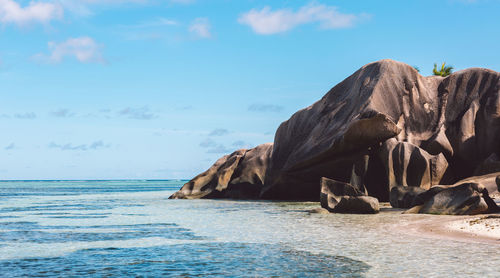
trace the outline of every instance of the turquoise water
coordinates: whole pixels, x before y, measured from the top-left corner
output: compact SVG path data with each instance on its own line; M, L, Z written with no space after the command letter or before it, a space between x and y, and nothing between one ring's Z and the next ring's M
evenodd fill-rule
M308 214L306 210L317 207L317 203L305 203L211 200L167 200L168 196L182 185L183 181L0 181L0 277L120 277L129 276L156 277L161 276L184 277L408 277L500 277L500 248L496 245L465 243L448 240L433 240L396 231L395 227L422 217L392 213L384 213L377 215L330 215Z

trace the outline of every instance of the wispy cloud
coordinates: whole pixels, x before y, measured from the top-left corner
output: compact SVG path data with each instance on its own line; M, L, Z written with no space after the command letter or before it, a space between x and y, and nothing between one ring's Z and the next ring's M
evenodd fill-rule
M33 112L27 112L23 113L14 113L13 115L9 114L2 114L1 113L0 118L9 118L20 119L34 119L38 116Z
M221 144L218 145L207 150L207 153L219 154L224 153L229 153L233 152L233 149L228 148Z
M218 128L213 130L207 135L210 136L222 136L227 134L230 132L226 129L220 128Z
M279 112L283 111L284 107L279 105L268 104L264 104L254 103L255 104L251 104L248 108L248 111L259 112Z
M61 42L54 42L52 41L48 43L48 46L50 54L47 55L43 54L38 54L34 56L34 59L43 62L60 63L67 57L75 58L78 61L84 63L104 63L106 62L102 56L101 51L102 46L98 44L95 40L89 37L83 36L85 37L70 38L65 41Z
M48 147L51 148L63 150L77 150L86 151L88 148L86 144L78 145L74 145L70 143L63 144L59 144L52 142L50 143L49 143Z
M238 140L232 143L232 145L233 147L240 148L248 147L249 145L249 144L242 140Z
M49 2L31 1L27 6L23 7L17 2L12 0L0 0L0 23L5 24L14 24L19 26L23 26L34 23L41 23L46 24L55 19L61 19L63 16L63 8L58 2Z
M144 107L135 108L131 107L128 107L123 109L118 112L119 115L127 117L133 119L144 120L148 120L153 119L159 117L151 111L148 106L144 106Z
M314 23L318 23L321 29L334 29L351 27L361 18L367 15L362 15L346 14L339 12L337 7L311 3L300 8L296 11L289 9L283 9L273 10L268 6L261 9L253 9L241 15L238 19L238 23L250 26L255 33L265 35L269 35L288 31L302 24Z
M100 141L95 141L89 144L85 144L75 145L71 143L61 144L55 143L53 142L49 143L48 147L54 149L59 149L65 151L69 150L70 151L80 151L95 150L105 148L110 148L112 144L105 144L103 141L99 140Z
M207 149L206 153L212 153L216 154L225 153L229 153L233 151L232 149L228 148L222 144L220 144L216 142L210 138L208 138L200 142L199 146Z
M128 26L126 27L141 28L157 27L168 26L174 26L180 24L176 21L171 19L160 17L158 18L157 18L141 22L138 23L134 25Z
M74 113L67 109L60 109L53 111L49 113L51 116L59 118L69 118L75 116L75 113Z
M205 148L209 148L217 146L217 143L213 140L209 138L206 139L201 142L200 142L199 146Z
M211 30L210 32L211 26L209 20L206 18L196 18L190 25L188 30L198 38L204 39L211 38Z
M113 6L131 4L148 4L153 1L147 0L55 0L58 2L68 11L79 16L90 16L94 14L93 10L93 6Z
M14 114L14 118L21 119L35 119L37 117L35 113L33 112L27 112L25 113L18 113Z
M12 150L16 148L15 143L11 143L5 147L4 146L4 150Z
M89 149L94 150L102 148L107 148L111 147L111 144L106 144L101 140L97 141L95 141L89 145Z

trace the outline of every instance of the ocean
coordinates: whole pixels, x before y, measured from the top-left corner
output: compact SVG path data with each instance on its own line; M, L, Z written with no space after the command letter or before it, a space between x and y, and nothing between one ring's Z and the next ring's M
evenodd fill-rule
M168 200L169 196L183 185L185 181L173 180L119 180L111 181L0 181L0 277L500 277L500 245L461 242L443 239L431 239L398 231L396 227L423 217L436 217L440 216L402 215L398 212L386 212L375 215L310 214L306 211L318 207L319 203L305 202L235 201L227 200Z

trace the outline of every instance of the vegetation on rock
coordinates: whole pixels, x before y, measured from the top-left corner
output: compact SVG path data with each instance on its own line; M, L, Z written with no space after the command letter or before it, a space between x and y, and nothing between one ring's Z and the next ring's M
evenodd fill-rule
M445 77L451 74L453 70L453 66L446 66L446 63L444 62L441 67L442 68L438 70L437 65L438 64L434 64L433 73L434 75L439 76Z

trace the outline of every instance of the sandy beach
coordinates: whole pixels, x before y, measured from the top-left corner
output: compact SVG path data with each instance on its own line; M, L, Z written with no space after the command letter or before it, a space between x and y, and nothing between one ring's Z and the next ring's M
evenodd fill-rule
M495 214L467 216L433 215L427 215L421 219L410 221L401 225L396 228L399 232L409 233L409 234L421 236L432 239L448 239L465 242L483 243L490 244L496 244L500 245L500 213Z

